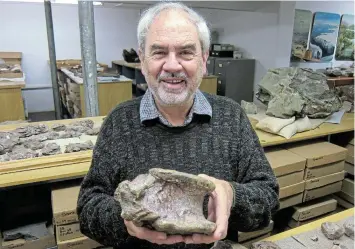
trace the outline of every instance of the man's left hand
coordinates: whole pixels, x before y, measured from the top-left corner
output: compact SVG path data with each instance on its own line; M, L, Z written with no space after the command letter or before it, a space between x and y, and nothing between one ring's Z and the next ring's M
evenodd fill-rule
M223 239L226 237L228 229L228 222L230 214L231 207L233 202L233 192L232 188L228 182L221 180L205 175L201 174L199 176L209 180L215 184L216 188L211 194L209 198L208 209L208 220L216 223L216 228L212 235L193 234L192 236L187 236L184 240L186 244L209 244Z

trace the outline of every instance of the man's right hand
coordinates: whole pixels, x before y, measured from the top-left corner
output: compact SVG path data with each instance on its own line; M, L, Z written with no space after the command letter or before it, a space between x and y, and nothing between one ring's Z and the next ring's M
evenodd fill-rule
M124 220L128 233L132 236L136 237L140 239L149 241L149 242L157 244L173 244L177 243L184 242L184 238L180 235L174 235L168 236L166 233L154 231L143 227L138 227L134 225L132 221L130 221Z

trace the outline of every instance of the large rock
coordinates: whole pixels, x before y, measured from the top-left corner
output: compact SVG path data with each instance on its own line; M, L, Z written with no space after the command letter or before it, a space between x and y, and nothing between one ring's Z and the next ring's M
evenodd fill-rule
M341 227L335 223L331 222L325 222L321 224L321 230L326 237L331 240L335 240L338 239L344 235L345 231L346 230L342 227Z
M290 67L291 68L282 68L270 69L259 84L260 89L256 95L259 100L268 106L267 113L269 115L281 118L289 118L293 116L300 117L307 116L311 118L324 118L339 110L342 106L342 102L333 89L329 89L326 81L327 77L323 73L316 72L311 69L307 69Z
M21 138L26 137L30 137L30 136L42 134L48 132L49 130L48 126L47 126L43 124L39 124L37 125L30 125L22 127L17 128L15 131L17 133L18 133Z
M251 249L281 249L278 245L273 242L269 241L259 241L261 242L256 242L252 244Z
M118 200L122 208L121 217L126 220L131 221L137 226L143 226L170 234L179 234L183 235L197 233L206 234L210 234L216 229L216 224L207 220L203 214L203 205L204 197L215 189L214 183L201 177L172 170L154 168L149 170L149 174L141 174L131 181L126 180L120 183L115 192L115 199Z
M18 134L9 132L0 132L0 155L9 152L11 152L14 146L20 143L20 142Z

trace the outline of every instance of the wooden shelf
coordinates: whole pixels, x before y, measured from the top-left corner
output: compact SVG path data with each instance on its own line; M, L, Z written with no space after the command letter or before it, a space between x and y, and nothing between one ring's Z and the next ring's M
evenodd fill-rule
M327 80L327 84L328 82L329 87L335 87L349 85L353 85L354 83L354 77L344 77L341 76L337 77L329 77Z

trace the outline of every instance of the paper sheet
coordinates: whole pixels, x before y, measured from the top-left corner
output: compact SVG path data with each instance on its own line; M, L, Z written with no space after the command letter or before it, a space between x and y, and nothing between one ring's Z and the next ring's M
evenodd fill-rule
M328 117L325 121L325 122L329 123L338 124L340 123L343 116L345 112L345 110L341 110L339 111L334 113Z

